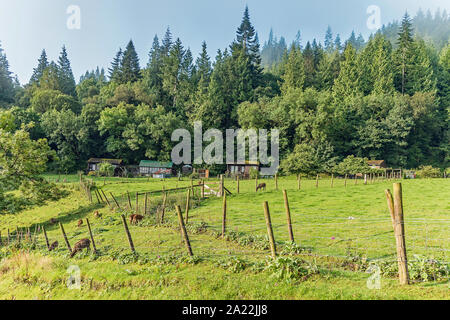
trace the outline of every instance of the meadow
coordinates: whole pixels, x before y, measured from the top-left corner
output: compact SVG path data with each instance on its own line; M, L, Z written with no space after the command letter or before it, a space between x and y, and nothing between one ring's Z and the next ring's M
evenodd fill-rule
M192 198L187 229L194 256L189 257L179 231L174 205L180 205L184 213L187 197L185 190L170 192L166 201L165 220L163 224L156 217L161 215L163 196L159 191L192 186L190 180L169 179L165 180L145 179L93 178L93 182L110 198L112 192L122 209L98 202L95 196L92 203L79 187L77 176L45 176L70 192L70 196L58 201L29 209L17 214L0 216L0 230L4 244L8 228L11 234L10 245L0 248L0 298L7 299L448 299L448 275L431 281L416 273L431 271L420 266L410 272L418 279L407 287L399 285L395 270L383 271L380 289L369 289L367 284L371 274L367 272L368 264L380 261L392 263L396 260L395 240L390 215L387 208L384 190L392 187L393 181L377 181L366 185L360 180L357 185L350 179L344 187L344 180L335 178L333 188L329 179L322 178L317 189L315 180L302 180L300 191L295 177L279 178L277 191L273 179L258 181L268 184L265 192L255 193L255 180L240 181L239 195L236 181L227 179L224 186L232 193L227 196L227 237L221 239L223 199L215 196L200 200L199 187ZM402 180L405 218L407 252L411 263L435 260L441 262L448 269L450 242L449 205L450 181L442 179L424 180ZM97 252L84 252L70 259L59 225L50 223L52 218L63 224L71 245L83 238L89 238L85 218L90 220ZM137 225L128 224L136 252L132 254L122 223L121 214L130 215L136 210L136 195L137 191L139 212L143 213L145 207L143 193L149 192L147 210L144 221ZM270 257L263 207L264 200L269 203L275 239L280 258L274 262ZM32 238L38 226L45 226L50 243L58 240L58 249L48 253L42 232L37 233L35 242L22 238L19 245L15 238L18 226L24 233L29 227ZM67 269L75 264L81 269L81 290L69 290L66 283L69 276ZM292 218L295 246L289 243L288 231L282 190L287 190ZM102 214L101 218L93 217L96 210ZM85 222L81 227L76 226L80 218ZM205 183L215 187L213 179ZM130 196L131 210L129 206L127 192Z

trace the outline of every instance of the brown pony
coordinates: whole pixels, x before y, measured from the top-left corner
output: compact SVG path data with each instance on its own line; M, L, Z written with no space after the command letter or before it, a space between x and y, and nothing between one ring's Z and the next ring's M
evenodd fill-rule
M265 183L260 183L262 184L259 184L256 190L257 193L259 190L263 190L266 191L266 187L267 187Z
M137 224L137 223L142 221L145 218L141 215L134 214L130 216L130 223L133 224Z

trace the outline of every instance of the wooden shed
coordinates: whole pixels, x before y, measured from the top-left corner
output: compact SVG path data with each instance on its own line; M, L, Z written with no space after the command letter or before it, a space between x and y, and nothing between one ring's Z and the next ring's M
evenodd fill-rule
M115 170L114 175L120 175L123 170L123 160L121 159L114 159L96 158L92 158L88 160L88 165L87 172L98 172L100 169L100 165L103 163L109 163L113 166Z
M249 178L250 176L250 171L253 169L260 171L260 163L256 161L245 161L245 163L228 163L227 166L227 170L228 174L230 174L234 176L240 176L244 178Z
M385 169L387 168L387 164L385 160L370 160L369 159L368 164L372 169Z

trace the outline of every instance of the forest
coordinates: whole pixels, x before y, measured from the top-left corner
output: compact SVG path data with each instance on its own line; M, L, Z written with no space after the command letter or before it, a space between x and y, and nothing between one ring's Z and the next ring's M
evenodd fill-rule
M190 49L168 29L163 37L155 36L146 67L141 65L133 42L118 50L107 71L101 68L86 73L76 82L66 47L62 47L58 61L50 61L44 48L29 83L21 85L10 69L6 54L0 47L0 166L5 173L10 168L19 179L12 154L32 157L35 161L20 168L24 172L43 172L72 173L86 168L86 160L92 157L119 158L132 165L144 159L168 161L174 144L171 140L172 131L179 128L193 129L194 121L202 121L204 128L228 129L239 128L280 129L280 154L287 171L297 159L310 155L323 171L349 156L386 160L390 167L415 168L426 164L446 169L449 165L450 45L450 20L447 12L425 13L421 11L413 18L406 13L400 22L395 21L385 26L367 40L353 32L345 42L328 27L323 43L316 39L303 45L300 32L289 46L284 37L278 38L271 32L268 40L261 47L257 32L251 22L249 11L247 7L234 41L213 58L209 56L206 41L196 59Z

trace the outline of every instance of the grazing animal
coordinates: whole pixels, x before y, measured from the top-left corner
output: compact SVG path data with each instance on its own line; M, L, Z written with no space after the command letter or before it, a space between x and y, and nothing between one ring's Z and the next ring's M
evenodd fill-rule
M52 251L56 249L56 247L57 249L59 245L58 241L55 241L54 244L53 242L49 248L49 251Z
M82 249L89 248L90 248L90 240L88 239L82 239L76 243L70 256L70 258L73 258L78 251L79 253Z
M97 218L101 218L102 215L97 211L94 213L94 217Z
M266 191L266 187L267 187L265 183L261 183L263 184L259 184L256 190L257 193L259 190L263 190Z
M141 215L134 214L130 216L130 223L133 224L137 224L137 223L142 221L145 218Z
M50 221L51 224L53 225L58 223L59 222L55 219L53 217Z
M83 225L83 221L81 218L78 222L78 227L81 227Z

